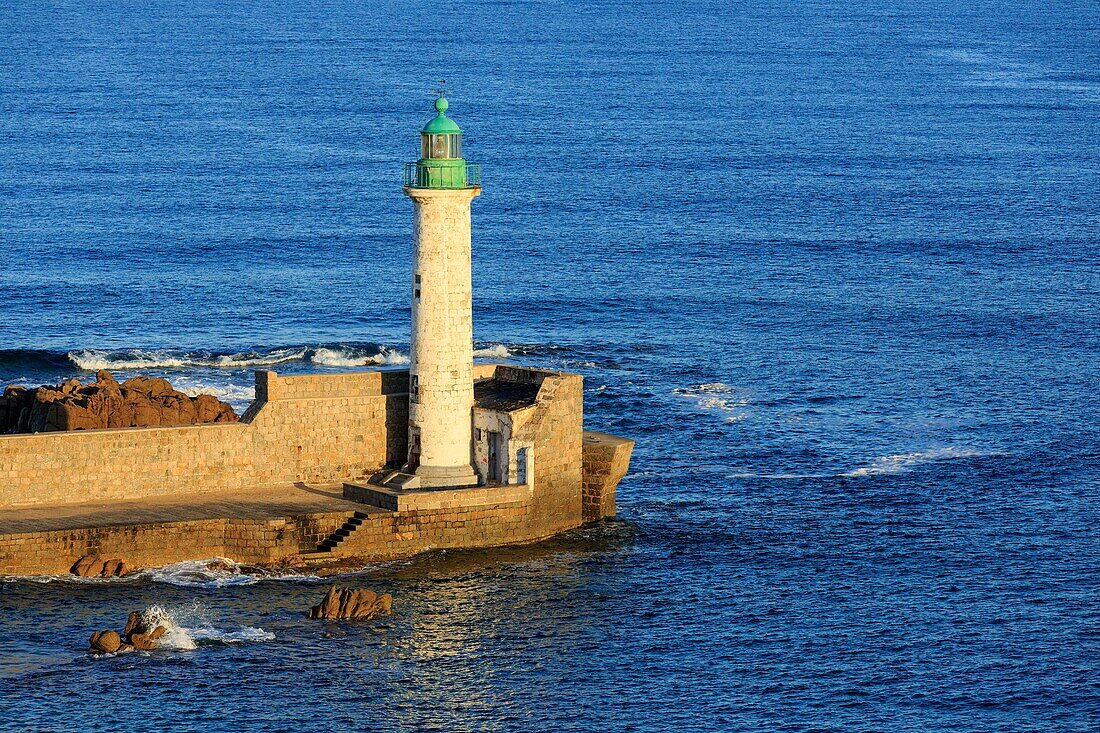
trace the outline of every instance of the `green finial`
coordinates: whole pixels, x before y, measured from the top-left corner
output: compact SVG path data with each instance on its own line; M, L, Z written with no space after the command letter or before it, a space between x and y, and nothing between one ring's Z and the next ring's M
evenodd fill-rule
M435 108L439 115L444 115L449 106L449 104L446 98L441 96L435 101Z

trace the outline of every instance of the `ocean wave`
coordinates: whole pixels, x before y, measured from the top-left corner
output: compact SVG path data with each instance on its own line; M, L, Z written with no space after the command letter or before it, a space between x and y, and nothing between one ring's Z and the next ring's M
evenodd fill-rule
M185 380L178 380L178 383L174 385L178 390L191 397L195 397L201 394L212 395L223 401L233 404L247 403L255 399L255 387L230 384L219 386L202 383L189 383Z
M85 349L66 352L69 364L85 371L114 370L202 368L227 370L270 366L297 361L324 366L402 365L409 363L408 355L390 347L377 345L356 346L352 345L333 345L329 346L297 346L227 353L202 350L190 351L167 349L123 349L117 350Z
M888 455L875 458L870 465L839 474L844 477L859 477L902 473L916 466L936 461L966 458L982 457L989 454L976 449L959 447L946 447L909 453Z
M317 365L326 366L344 367L374 365L401 365L409 363L409 356L398 351L387 347L382 347L376 350L370 350L352 347L339 347L333 348L319 347L308 354L308 361Z
M89 371L108 370L132 370L137 369L199 367L226 369L274 365L286 362L305 359L310 350L304 348L285 348L262 352L253 351L228 354L220 354L208 352L185 352L170 350L156 350L130 349L113 351L93 349L86 349L68 352L68 359L79 369Z
M502 344L495 344L475 349L472 355L476 358L487 358L510 359L513 355L510 349L506 346Z

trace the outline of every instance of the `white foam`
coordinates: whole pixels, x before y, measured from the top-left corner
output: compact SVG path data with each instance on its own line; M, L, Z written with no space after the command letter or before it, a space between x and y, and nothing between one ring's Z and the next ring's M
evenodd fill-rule
M358 349L350 348L339 348L333 349L321 347L314 350L309 359L312 363L324 366L347 367L370 365L400 365L409 363L409 357L399 351L386 347L382 347L379 352L371 354Z
M231 629L219 628L215 626L205 606L197 602L190 607L169 609L161 606L152 606L141 613L142 623L148 628L165 627L166 632L156 641L158 648L182 651L196 650L200 642L235 643L271 641L275 639L275 635L257 627L244 626Z
M176 352L169 350L144 350L138 349L119 351L88 349L69 352L67 356L74 365L83 370L96 371L101 369L126 370L158 368L205 367L230 369L257 366L268 366L303 359L308 350L287 348L264 353L251 352L216 356Z
M242 571L239 564L228 558L215 557L204 560L176 562L147 572L149 577L154 581L185 587L217 588L232 585L245 585L255 583L257 578Z
M255 399L255 388L235 385L218 386L200 383L191 385L181 384L176 388L191 397L195 397L201 394L212 395L221 400L232 403L250 402Z
M875 458L870 465L839 474L846 477L858 477L901 473L907 471L915 466L941 460L980 457L988 454L973 448L957 447L945 447L903 454L893 454Z
M738 396L734 388L724 383L717 382L695 385L690 387L673 389L673 393L694 401L696 408L703 411L725 413L725 422L737 422L743 420L748 416L748 412L745 408L751 404L751 400L746 396Z
M473 356L477 358L490 358L509 359L513 356L511 351L507 347L502 344L497 344L474 350Z
M231 559L222 557L216 557L200 560L179 562L143 572L142 576L154 581L185 587L212 588L241 585L249 585L262 581L284 581L311 582L320 580L319 576L300 574L269 574L258 568L250 567L247 571L239 564Z

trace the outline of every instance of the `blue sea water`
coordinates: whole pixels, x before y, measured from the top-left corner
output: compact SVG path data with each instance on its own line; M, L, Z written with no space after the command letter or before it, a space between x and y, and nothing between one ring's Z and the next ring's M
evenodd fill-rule
M588 425L637 439L632 471L619 488L620 520L530 548L436 555L365 570L365 584L395 594L399 615L385 624L318 628L300 616L325 590L322 582L191 577L183 570L119 584L24 580L0 584L0 730L1090 731L1100 729L1100 409L1100 7L1090 2L614 2L34 3L10 0L0 12L0 383L43 384L109 367L124 374L152 372L246 405L257 365L292 373L401 363L407 351L411 207L400 191L401 162L413 159L437 78L447 78L468 158L484 166L485 192L474 204L475 334L482 357L583 372ZM171 609L198 647L94 661L82 654L88 634L152 604Z

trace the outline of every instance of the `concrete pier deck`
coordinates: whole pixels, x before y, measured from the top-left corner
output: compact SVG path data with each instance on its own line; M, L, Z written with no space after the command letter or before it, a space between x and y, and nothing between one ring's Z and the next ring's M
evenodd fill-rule
M341 484L323 485L298 484L245 491L208 492L161 497L155 496L140 501L100 502L8 509L0 509L0 535L199 521L217 519L269 520L298 515L356 511L379 512L383 510L345 499Z

